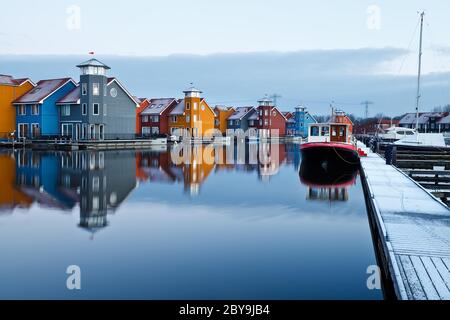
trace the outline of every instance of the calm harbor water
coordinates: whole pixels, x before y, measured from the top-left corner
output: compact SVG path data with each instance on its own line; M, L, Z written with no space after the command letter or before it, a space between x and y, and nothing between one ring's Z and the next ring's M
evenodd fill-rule
M271 158L263 164L254 161L258 156L258 145L247 145L245 151L219 147L211 150L203 146L189 147L189 151L162 150L142 151L119 151L41 152L21 151L0 153L0 251L2 256L0 268L0 298L34 298L79 299L102 298L163 299L382 299L382 291L367 289L367 268L376 262L360 178L356 172L340 177L322 177L312 173L307 164L302 164L299 147L295 145L275 145L263 149ZM81 291L71 291L66 288L66 268L77 264L81 269ZM174 154L181 155L183 160L174 159Z

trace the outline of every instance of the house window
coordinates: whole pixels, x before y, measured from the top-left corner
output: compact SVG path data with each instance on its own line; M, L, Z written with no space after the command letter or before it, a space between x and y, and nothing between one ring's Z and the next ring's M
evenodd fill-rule
M269 125L267 118L264 122L264 125L267 126L268 126L268 123Z
M107 103L103 104L103 115L106 116L107 116L107 104L105 104Z
M235 125L239 125L240 121L239 120L235 120Z
M31 111L32 115L39 115L39 105L32 105L32 113Z
M159 116L151 116L151 122L159 122Z
M82 83L82 95L87 95L87 83Z
M197 110L198 106L197 102L195 102L193 106L194 110Z
M190 116L188 116L190 115L186 116L186 122L190 122ZM195 117L195 116L194 115L194 117Z
M259 125L262 126L262 120L259 120Z
M273 115L275 118L277 114L276 111L273 111Z
M62 115L65 116L70 116L70 105L63 105L62 108Z
M175 123L177 122L177 116L172 116L171 119L172 122Z
M104 96L107 96L107 86L105 83L104 88Z
M100 87L99 83L93 83L93 95L95 96L99 96L100 94Z
M261 116L263 115L263 111L261 109L259 112L260 117Z
M82 105L82 115L87 115L88 111L87 110L87 105L88 104L84 103Z
M193 121L196 122L198 121L197 115L194 115L193 117Z
M268 116L269 114L268 110L265 110L265 116Z
M99 105L98 103L94 103L93 106L93 115L99 115Z
M188 103L190 102L186 103L186 110L190 110L190 103Z
M229 120L228 122L229 126L232 126L233 124L233 120Z
M142 118L142 122L148 122L148 116L143 116Z
M150 135L151 131L151 128L149 127L142 127L142 135Z
M20 123L18 126L18 134L19 138L24 138L28 136L29 132L29 125L25 123Z
M19 115L26 115L26 106L24 105L19 105L18 110L19 108Z

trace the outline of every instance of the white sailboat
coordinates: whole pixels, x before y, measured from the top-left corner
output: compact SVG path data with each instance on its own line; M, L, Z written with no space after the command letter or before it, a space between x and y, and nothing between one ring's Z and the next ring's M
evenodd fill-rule
M422 63L423 49L422 51L423 43L423 31L425 11L420 14L420 31L419 54L418 72L417 85L416 108L416 125L415 129L398 128L396 127L391 130L391 133L400 131L405 133L405 136L393 143L398 146L413 147L437 147L441 148L446 146L444 135L441 133L419 133L419 121L420 113L419 115L421 92L421 83ZM415 130L412 132L409 130Z

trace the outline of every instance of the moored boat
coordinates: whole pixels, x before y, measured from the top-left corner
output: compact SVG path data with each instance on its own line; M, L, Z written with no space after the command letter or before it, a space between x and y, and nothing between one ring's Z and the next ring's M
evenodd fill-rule
M326 170L330 171L334 171L344 167L354 167L359 165L359 161L360 155L356 143L353 139L352 134L352 129L353 125L344 112L333 112L333 115L329 123L313 124L309 125L309 133L308 142L301 145L301 149L303 160L310 162L314 162L318 164Z

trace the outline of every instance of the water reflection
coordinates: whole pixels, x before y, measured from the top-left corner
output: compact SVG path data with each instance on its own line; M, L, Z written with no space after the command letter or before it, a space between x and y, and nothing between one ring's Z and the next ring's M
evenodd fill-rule
M335 201L345 202L349 200L349 188L355 185L357 180L358 170L355 168L343 168L342 170L334 171L327 171L321 166L315 163L306 161L302 161L300 171L300 179L302 183L308 187L307 194L307 200L328 201L330 202Z
M239 146L208 146L204 145L182 146L174 146L169 151L159 150L150 150L134 152L124 151L34 152L27 150L19 150L12 154L3 153L0 157L0 172L6 181L1 186L0 207L3 211L17 207L28 208L34 203L42 207L68 211L79 208L80 216L79 226L93 232L108 226L107 215L113 213L125 200L139 184L182 184L185 196L198 197L202 186L213 173L227 172L254 173L262 183L268 183L272 177L278 175L282 166L290 166L300 174L301 183L307 186L306 196L308 200L348 201L349 197L348 189L356 183L357 171L335 172L331 174L311 163L302 162L298 145L272 144L248 144L241 151Z

